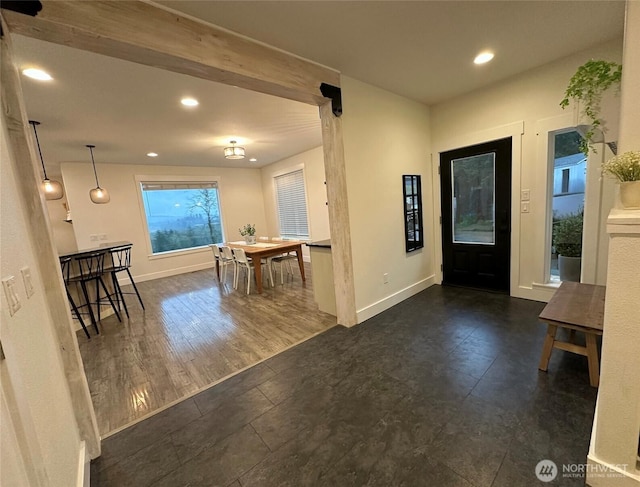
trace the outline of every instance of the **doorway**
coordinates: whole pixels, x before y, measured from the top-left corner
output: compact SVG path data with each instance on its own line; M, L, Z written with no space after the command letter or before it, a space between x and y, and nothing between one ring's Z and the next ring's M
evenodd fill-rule
M510 269L511 174L512 139L511 137L440 153L443 268L443 284L477 288L509 293Z

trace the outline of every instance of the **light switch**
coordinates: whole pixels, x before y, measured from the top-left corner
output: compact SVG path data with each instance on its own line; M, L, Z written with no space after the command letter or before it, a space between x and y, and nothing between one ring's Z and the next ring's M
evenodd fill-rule
M33 285L30 269L27 265L21 269L21 272L27 298L30 298L35 292Z
M6 300L7 300L8 308L10 316L13 316L21 307L21 303L17 294L16 289L16 284L14 276L10 276L2 279L3 288Z
M98 241L98 235L96 234L90 234L89 238L91 242L92 241Z
M530 190L528 189L526 189L521 191L521 201L530 201Z
M99 234L99 240L103 241L106 240L107 240L107 234L106 234L102 233L104 234Z
M521 213L529 213L530 211L529 202L522 202L521 205Z

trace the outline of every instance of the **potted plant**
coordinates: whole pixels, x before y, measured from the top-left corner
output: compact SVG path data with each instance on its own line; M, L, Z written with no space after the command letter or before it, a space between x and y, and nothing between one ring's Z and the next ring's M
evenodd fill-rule
M255 224L247 224L239 230L240 235L244 237L247 244L250 245L256 243L255 230Z
M583 224L583 211L575 213L567 214L554 223L552 235L553 244L558 254L558 267L561 281L580 281L581 266Z
M600 60L591 60L581 66L572 77L565 92L565 98L560 102L560 106L564 109L570 104L570 100L581 103L582 111L590 123L590 127L584 135L580 145L582 152L587 156L591 148L595 152L592 141L597 130L604 132L604 121L600 117L600 103L604 92L613 85L620 86L622 67L619 63Z
M620 196L622 204L625 208L640 208L640 151L628 151L612 158L603 164L602 169L602 174L608 174L617 178L620 183Z

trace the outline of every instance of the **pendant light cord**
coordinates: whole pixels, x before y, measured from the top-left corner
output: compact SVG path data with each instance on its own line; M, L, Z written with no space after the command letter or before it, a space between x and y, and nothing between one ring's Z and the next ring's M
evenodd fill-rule
M33 121L29 121L33 128L34 132L40 159L43 170L44 176L44 180L48 180L42 154L36 127L39 123L40 122Z
M95 163L93 153L93 147L96 147L92 145L87 145L88 149L89 148L91 155L92 162L95 179L97 188L101 189L98 180L98 178L95 166Z

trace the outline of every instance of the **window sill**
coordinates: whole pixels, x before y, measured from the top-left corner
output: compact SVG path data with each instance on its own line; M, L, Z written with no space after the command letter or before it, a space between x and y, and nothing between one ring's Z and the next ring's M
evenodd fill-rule
M148 255L148 260L156 260L181 256L202 253L211 251L210 250L209 246L204 246L200 247L196 247L187 249L176 250L164 252L163 253L151 254Z
M562 282L558 280L559 281L553 281L546 283L532 283L532 289L545 290L551 289L555 289L559 288Z

